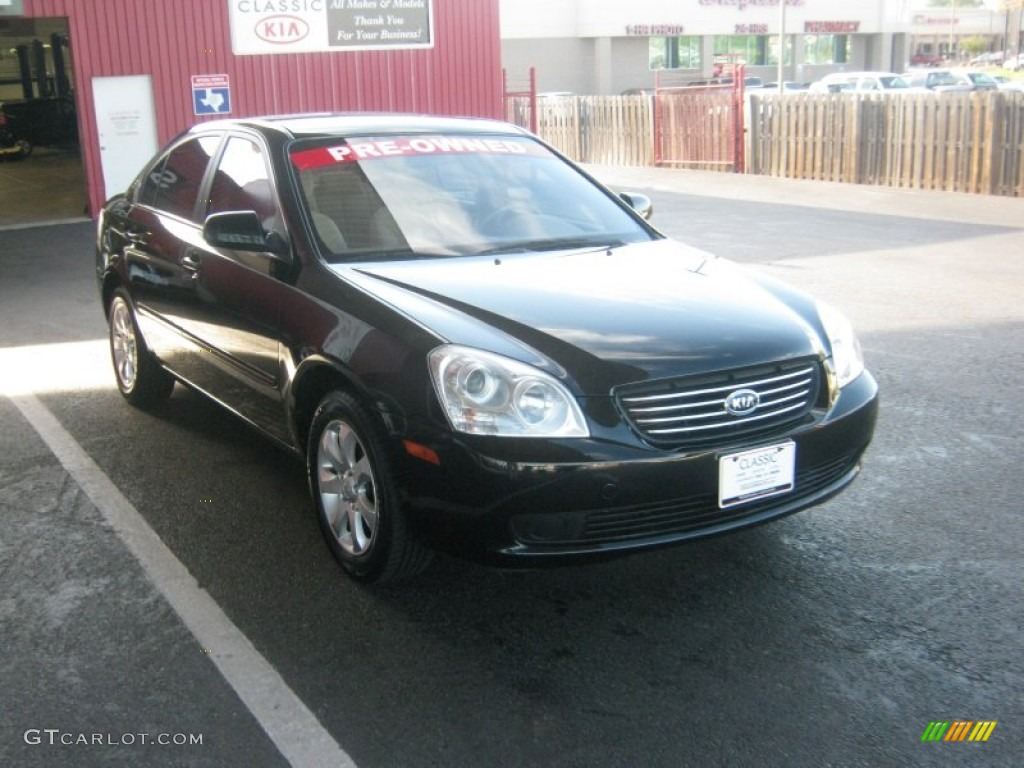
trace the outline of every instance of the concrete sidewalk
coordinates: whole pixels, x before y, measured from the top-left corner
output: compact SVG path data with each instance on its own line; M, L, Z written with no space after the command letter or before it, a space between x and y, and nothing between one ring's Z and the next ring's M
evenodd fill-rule
M583 165L586 170L607 185L617 189L653 190L721 199L904 216L936 220L1008 226L1024 228L1024 199L937 191L912 190L888 187L796 180L762 176L654 167L632 167L601 165Z

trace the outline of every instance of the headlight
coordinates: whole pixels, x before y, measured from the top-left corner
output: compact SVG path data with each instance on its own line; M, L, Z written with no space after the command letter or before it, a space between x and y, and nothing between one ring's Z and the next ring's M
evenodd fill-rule
M465 433L520 437L587 437L589 432L578 404L565 387L553 377L529 365L498 355L466 347L447 345L433 350L428 357L429 368L438 396L454 429Z
M839 387L842 387L856 379L864 371L864 362L861 348L849 320L840 312L829 305L819 301L816 306L828 338Z

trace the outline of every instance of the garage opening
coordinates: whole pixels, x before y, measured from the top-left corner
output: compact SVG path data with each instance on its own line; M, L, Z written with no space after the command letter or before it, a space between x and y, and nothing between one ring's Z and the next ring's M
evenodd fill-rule
M76 85L73 80L72 49L67 18L0 18L0 226L14 226L79 218L88 215L86 185L80 149L76 108Z

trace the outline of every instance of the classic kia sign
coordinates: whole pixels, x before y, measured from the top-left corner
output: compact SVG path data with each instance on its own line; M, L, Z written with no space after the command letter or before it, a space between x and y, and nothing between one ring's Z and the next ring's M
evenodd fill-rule
M256 55L351 50L403 48L429 48L433 46L432 11L433 0L228 0L233 52L237 55Z

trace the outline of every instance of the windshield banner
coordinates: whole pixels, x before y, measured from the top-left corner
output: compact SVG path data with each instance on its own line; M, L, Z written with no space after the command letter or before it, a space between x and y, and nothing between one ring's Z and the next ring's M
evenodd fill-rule
M549 153L540 145L528 139L504 138L427 136L418 136L353 141L333 146L302 150L292 153L292 159L296 168L303 170L339 164L391 157L445 154L489 154L528 155L536 157L550 157Z

